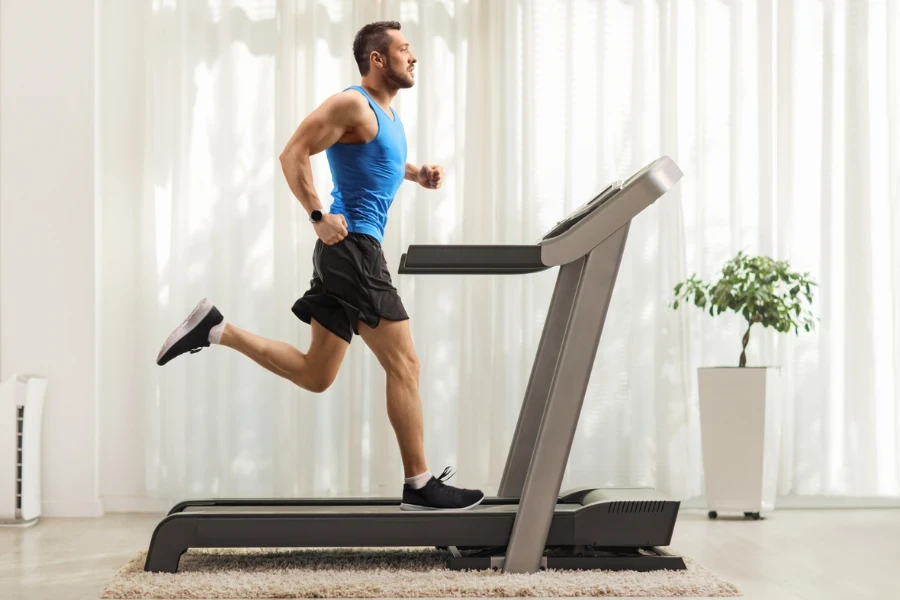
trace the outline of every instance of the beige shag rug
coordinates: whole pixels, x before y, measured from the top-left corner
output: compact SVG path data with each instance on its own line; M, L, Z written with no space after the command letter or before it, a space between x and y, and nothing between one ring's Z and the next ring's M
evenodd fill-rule
M584 596L607 597L638 596L674 597L728 597L741 595L738 589L686 557L686 571L579 571L549 570L533 574L507 574L490 571L453 571L446 568L447 553L433 549L212 549L188 551L181 559L178 574L143 572L145 552L139 553L118 572L102 593L101 598L401 598L450 597L569 597Z

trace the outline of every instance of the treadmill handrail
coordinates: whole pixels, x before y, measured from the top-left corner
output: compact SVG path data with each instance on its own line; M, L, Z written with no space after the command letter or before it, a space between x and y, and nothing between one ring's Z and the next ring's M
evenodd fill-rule
M550 268L541 261L541 249L539 245L474 245L410 245L408 251L402 255L398 272L402 274L520 274L537 272Z

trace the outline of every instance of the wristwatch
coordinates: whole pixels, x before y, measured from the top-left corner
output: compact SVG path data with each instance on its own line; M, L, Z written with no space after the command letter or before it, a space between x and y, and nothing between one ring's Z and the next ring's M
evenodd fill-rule
M308 220L312 223L316 223L320 221L323 217L323 211L316 209L311 212Z

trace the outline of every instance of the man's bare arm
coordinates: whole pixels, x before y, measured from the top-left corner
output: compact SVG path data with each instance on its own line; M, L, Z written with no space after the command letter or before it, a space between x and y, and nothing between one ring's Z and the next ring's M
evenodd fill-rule
M414 165L410 163L406 163L404 179L414 182L418 182L418 178L417 176L419 169Z
M314 210L323 210L313 183L310 157L323 151L334 144L346 133L360 122L360 104L351 92L343 92L330 97L304 119L286 145L279 158L286 179L291 190L309 214Z

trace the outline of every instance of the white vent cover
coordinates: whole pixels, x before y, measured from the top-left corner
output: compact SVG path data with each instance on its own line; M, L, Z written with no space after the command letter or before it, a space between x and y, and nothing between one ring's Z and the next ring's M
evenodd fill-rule
M41 513L41 479L40 470L41 426L44 397L48 382L45 378L29 375L14 375L0 385L0 524L34 524Z

